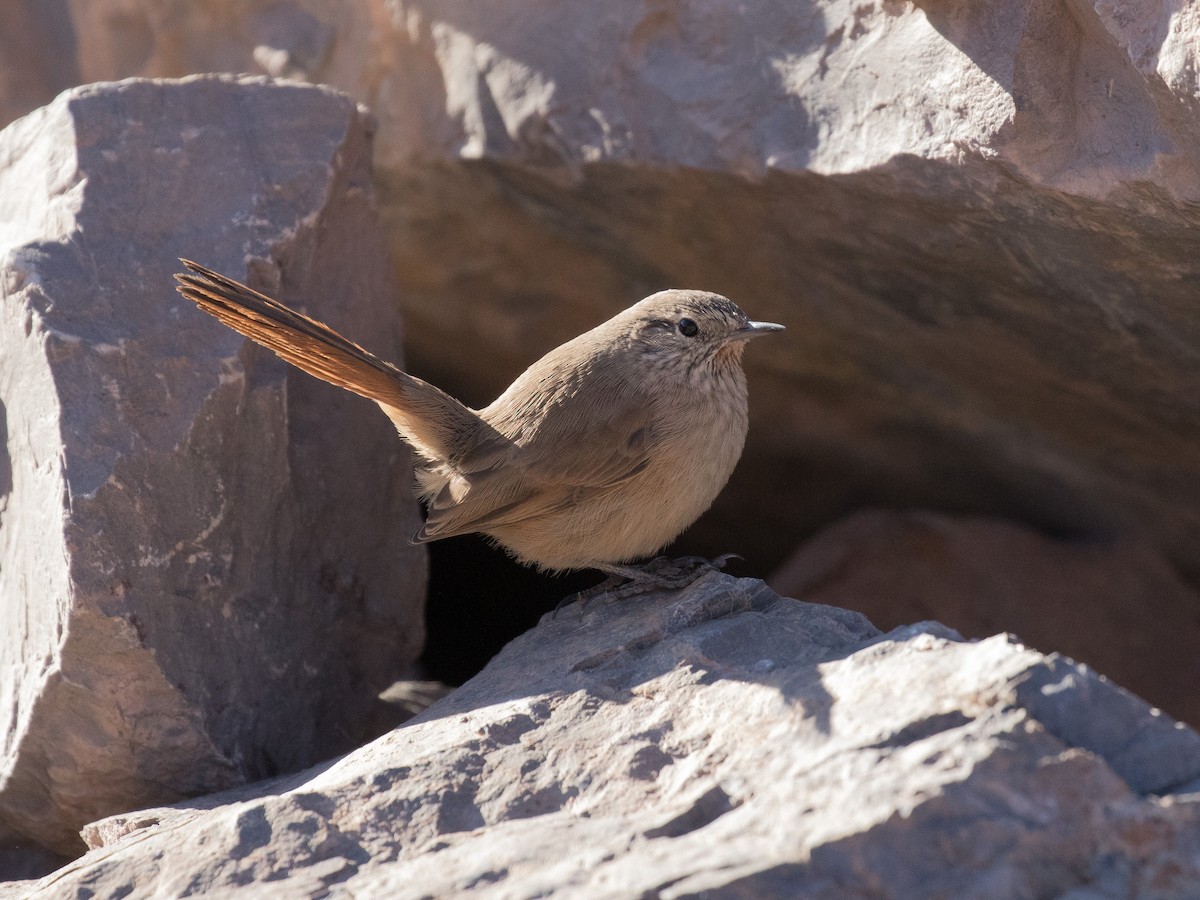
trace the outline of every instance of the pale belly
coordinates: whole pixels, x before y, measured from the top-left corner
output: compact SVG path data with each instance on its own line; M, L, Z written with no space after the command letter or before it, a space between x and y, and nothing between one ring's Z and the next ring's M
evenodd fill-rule
M585 568L598 563L619 563L649 557L672 540L706 511L726 484L740 456L746 435L746 417L708 406L699 408L684 434L668 436L657 450L652 463L635 477L600 496L593 497L550 515L488 531L490 535L521 559L547 569Z

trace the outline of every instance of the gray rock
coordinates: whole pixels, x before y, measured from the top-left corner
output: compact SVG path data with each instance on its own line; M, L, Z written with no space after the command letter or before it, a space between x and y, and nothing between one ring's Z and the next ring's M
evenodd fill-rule
M52 97L55 85L175 72L231 70L290 76L336 85L369 104L381 117L380 160L388 170L419 158L503 159L536 165L606 163L681 166L759 176L771 170L832 175L867 171L903 156L958 164L971 155L997 159L1039 184L1077 194L1107 197L1114 183L1150 182L1182 197L1200 197L1197 35L1200 15L1141 0L1123 6L1086 2L1076 9L1011 0L988 5L867 4L822 0L799 10L780 4L736 5L710 0L680 5L642 3L479 4L470 0L413 0L399 7L381 0L348 5L337 0L250 0L240 4L147 0L134 9L118 0L98 0L47 16L33 0L15 0L2 21L44 51L23 67L17 39L0 91L0 113L10 117Z
M830 525L802 544L769 580L773 588L786 596L856 609L884 628L935 616L970 638L984 638L1005 627L1034 647L1061 652L1086 664L1187 722L1200 721L1200 687L1194 653L1200 642L1200 620L1186 611L1200 609L1200 595L1151 541L1129 537L1085 540L1051 536L1013 522L981 516L955 516L920 510L865 510Z
M99 816L191 796L302 767L357 745L375 711L375 694L399 678L421 648L424 556L406 543L417 524L407 451L371 406L300 374L243 341L174 295L177 256L190 256L277 293L396 358L398 342L390 275L379 238L370 179L371 124L352 101L330 90L210 77L176 82L125 82L73 90L0 133L0 538L0 704L0 845L34 842L67 855L83 851L77 829Z
M1200 795L1160 794L1176 781L1200 775L1199 738L1080 666L1027 649L1005 635L969 644L935 623L881 634L857 613L780 598L758 582L713 573L683 592L572 606L512 642L482 673L408 724L343 758L299 774L190 803L112 818L85 829L91 853L22 891L34 898L82 894L140 897L209 893L244 896L434 896L1019 898L1037 896L1186 898L1200 893Z

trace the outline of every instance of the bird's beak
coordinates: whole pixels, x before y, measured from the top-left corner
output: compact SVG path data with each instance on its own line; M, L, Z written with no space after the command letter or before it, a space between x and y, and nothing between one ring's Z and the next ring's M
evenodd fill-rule
M727 341L739 341L746 340L767 334L785 330L785 326L776 323L753 321L749 321L730 335Z

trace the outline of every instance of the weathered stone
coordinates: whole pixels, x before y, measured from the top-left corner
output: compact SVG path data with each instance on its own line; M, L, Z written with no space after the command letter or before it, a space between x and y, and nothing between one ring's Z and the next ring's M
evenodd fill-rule
M1040 185L1104 197L1116 183L1153 182L1182 197L1200 197L1200 49L1200 12L1143 0L1116 7L1102 1L1069 6L1014 0L991 4L826 0L798 9L785 4L732 5L719 0L690 3L477 3L472 0L375 0L349 5L332 0L251 0L242 4L149 0L133 7L118 0L100 0L49 16L32 0L18 0L5 15L14 49L21 33L43 49L37 66L10 63L3 103L10 117L51 98L57 85L141 75L158 76L217 69L299 77L339 86L372 106L381 116L380 161L389 169L413 158L462 157L576 164L606 161L693 167L761 176L768 169L839 174L868 170L905 155L957 164L972 155L1000 159Z
M33 841L66 854L82 851L77 829L99 816L198 794L306 766L356 745L375 711L375 695L401 675L422 644L423 555L406 541L417 525L407 454L383 417L344 393L301 375L222 328L173 294L177 256L191 256L278 293L395 356L398 343L390 275L379 239L370 181L370 123L352 101L327 89L210 77L172 83L128 82L73 90L0 133L0 451L0 705L5 717L0 765L0 845Z
M1188 722L1200 721L1200 673L1196 665L1196 649L1200 644L1200 618L1188 611L1200 610L1200 597L1150 543L1130 539L1068 540L1049 537L1010 522L977 517L957 517L918 511L865 511L826 528L805 544L769 579L773 589L791 597L856 609L884 628L935 617L970 638L984 638L1006 627L1032 646L1061 652L1090 666Z
M89 854L22 892L32 898L82 894L146 897L218 892L223 896L697 896L843 898L1194 897L1200 890L1200 795L1171 793L1200 774L1200 735L1169 720L1085 667L1027 649L1004 635L970 644L933 622L881 634L857 613L778 598L760 582L712 574L683 592L571 606L511 643L482 673L409 724L331 764L194 803L124 815L88 826Z

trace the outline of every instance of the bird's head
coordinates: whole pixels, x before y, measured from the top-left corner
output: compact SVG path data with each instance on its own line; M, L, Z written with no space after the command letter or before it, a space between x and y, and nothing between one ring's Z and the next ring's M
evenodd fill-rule
M627 311L633 322L632 337L638 352L656 365L657 369L678 368L691 372L714 366L738 365L746 340L783 330L784 326L773 323L753 321L732 301L721 295L702 291L673 289L659 292L639 302Z

